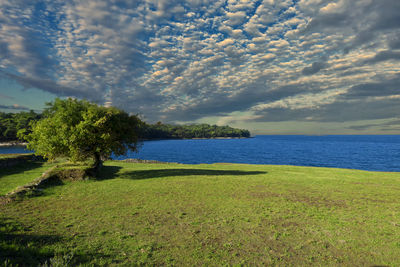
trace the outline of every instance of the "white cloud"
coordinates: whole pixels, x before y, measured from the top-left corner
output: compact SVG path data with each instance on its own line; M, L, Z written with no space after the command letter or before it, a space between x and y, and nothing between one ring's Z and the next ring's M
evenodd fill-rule
M217 46L221 46L221 47L233 44L236 42L232 39L230 38L226 38L228 39L225 39L217 44L219 45Z
M273 46L280 48L284 47L289 45L289 44L286 40L282 39L278 39L280 40L274 40L269 42L270 45Z
M320 9L320 12L323 13L328 13L341 12L345 6L345 1L341 0L341 1L329 3L325 6Z
M233 26L238 25L243 23L243 22L246 17L246 13L242 11L237 11L239 12L226 12L226 15L227 19L226 24Z

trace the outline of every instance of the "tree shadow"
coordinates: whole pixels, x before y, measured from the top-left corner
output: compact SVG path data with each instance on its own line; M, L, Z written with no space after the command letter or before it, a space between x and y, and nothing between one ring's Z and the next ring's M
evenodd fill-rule
M59 241L61 237L54 235L44 235L26 234L26 232L30 230L18 223L8 218L0 218L0 264L5 264L6 261L11 266L37 266L44 262L47 259L53 256L51 251L47 251L41 248L44 246L53 244Z
M265 174L268 172L258 171L250 171L228 170L219 170L197 169L157 169L155 170L141 170L137 171L125 172L119 175L120 178L138 180L144 179L161 178L176 176L237 176L254 175Z
M119 166L103 166L100 171L100 172L96 174L96 180L102 180L111 179L115 178L117 173L123 168Z
M52 265L52 260L63 261L63 255L55 254L55 252L50 246L62 241L62 237L57 235L41 235L26 233L30 231L30 229L25 227L11 218L0 218L0 266L41 266L44 264L48 264ZM65 251L64 255L70 256L69 263L74 266L75 265L87 263L94 257L104 257L104 255L96 254L97 255L90 254L74 253L68 254L72 251Z
M0 179L5 176L11 175L19 173L23 173L23 172L38 168L39 168L46 162L43 160L28 160L25 162L20 162L17 164L13 166L8 167L0 168Z
M63 180L56 176L54 176L49 179L43 182L34 190L33 190L24 196L32 197L43 196L49 196L54 194L54 192L45 189L47 189L53 187L63 186L65 184Z

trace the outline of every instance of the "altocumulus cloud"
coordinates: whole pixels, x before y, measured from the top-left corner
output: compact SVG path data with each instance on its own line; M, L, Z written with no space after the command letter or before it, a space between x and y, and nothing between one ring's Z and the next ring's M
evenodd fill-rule
M263 122L286 121L348 121L396 118L400 112L400 40L400 0L340 0L334 1L312 0L264 0L260 1L242 0L205 0L201 1L161 0L126 1L121 0L97 1L56 1L1 0L0 11L0 74L27 87L33 87L59 95L86 98L101 104L111 104L131 112L144 114L147 119L171 122L184 122L216 116L223 122L234 121L233 112L246 113L241 119Z

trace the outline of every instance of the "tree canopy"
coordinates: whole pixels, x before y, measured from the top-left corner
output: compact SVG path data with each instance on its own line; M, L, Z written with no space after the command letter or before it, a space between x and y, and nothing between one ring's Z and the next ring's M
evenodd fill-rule
M63 100L57 98L54 102L48 103L41 120L31 123L32 130L30 133L20 132L19 136L29 142L27 148L35 151L35 154L51 159L61 156L67 157L73 161L86 160L84 159L93 158L97 168L101 163L103 158L107 158L113 153L116 155L122 155L126 153L128 149L135 151L138 149L138 134L142 123L138 117L133 115L129 115L125 112L113 107L102 107L84 100L71 99L71 98Z
M159 122L155 124L145 124L141 133L141 137L145 139L177 139L200 138L205 138L228 137L250 137L250 132L247 130L234 128L227 126L221 126L205 124L178 125L173 125L165 124Z
M9 113L0 112L0 141L15 141L17 138L17 133L19 130L26 129L28 132L30 128L28 124L32 121L40 120L41 115L34 112L33 110L29 112Z

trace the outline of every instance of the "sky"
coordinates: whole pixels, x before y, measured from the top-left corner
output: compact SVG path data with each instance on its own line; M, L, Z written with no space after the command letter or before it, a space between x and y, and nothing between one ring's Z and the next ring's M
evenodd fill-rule
M400 0L338 0L334 1L314 0L126 0L82 1L47 0L0 0L0 111L15 112L30 110L41 111L47 103L58 97L70 97L90 100L100 105L113 106L138 115L147 122L181 123L208 123L249 129L254 134L400 134Z

